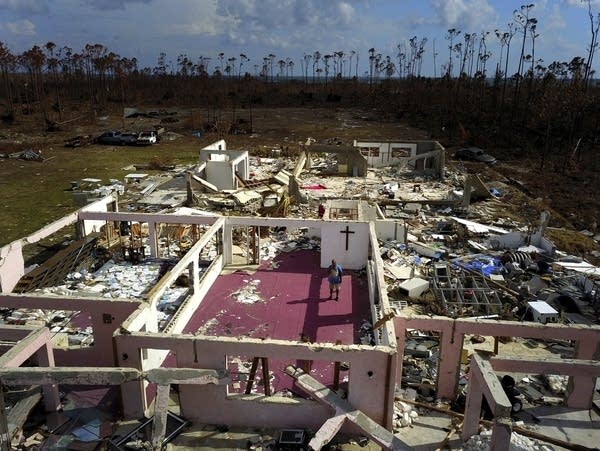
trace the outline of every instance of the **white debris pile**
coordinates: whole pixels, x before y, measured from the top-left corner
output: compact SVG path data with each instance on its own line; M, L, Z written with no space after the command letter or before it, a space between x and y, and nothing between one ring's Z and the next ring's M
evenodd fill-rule
M394 401L394 418L393 423L394 429L399 429L405 427L411 426L413 422L419 417L418 412L414 409L412 405L402 401Z
M555 449L554 447L548 445L513 432L511 436L510 446L507 451L551 451ZM462 449L464 451L483 451L491 449L491 430L484 430L478 435L472 436L464 445Z
M368 320L363 320L363 321L359 330L361 344L366 345L375 345L374 333L372 324Z
M263 180L269 178L281 170L287 167L291 169L294 163L291 159L279 158L250 157L249 161L251 170L250 171L250 179Z
M173 316L181 306L188 294L188 288L182 287L168 287L165 291L158 302L157 306L159 323L159 330L164 330Z
M426 275L427 271L427 264L431 260L420 256L413 252L403 243L391 240L384 242L380 242L380 251L384 266L385 276L392 280L404 280L416 277L422 277Z
M237 299L237 301L242 303L251 304L262 301L262 299L258 291L258 287L261 281L257 279L253 280L244 279L245 285L233 293L232 292L232 296Z
M70 312L60 311L46 311L38 309L20 309L9 311L3 318L2 322L6 324L31 326L38 327L53 324L66 324L67 319L70 315Z
M158 280L161 265L157 262L151 261L146 261L139 264L133 264L127 261L116 263L114 260L110 260L94 273L89 273L85 270L68 274L65 283L61 285L42 289L41 291L48 294L75 295L88 294L110 298L141 298L143 293L154 283Z
M308 237L303 231L296 231L292 233L288 233L284 230L273 233L268 239L261 240L261 248L260 252L263 261L268 261L272 260L278 255L283 252L292 252L299 249L318 250L320 249L320 240L317 238Z
M567 388L568 378L569 377L560 375L544 375L548 387L553 394L564 394Z
M83 296L87 295L96 297L113 298L144 299L144 294L160 279L162 262L149 260L136 264L126 261L117 262L110 260L94 273L83 270L68 274L63 284L38 290L42 293L66 296ZM173 286L167 288L162 295L157 305L159 324L159 329L163 330L184 301L189 288ZM45 318L38 317L34 318L38 321L30 324L34 325L41 321L50 322ZM46 314L54 317L61 312L51 311Z

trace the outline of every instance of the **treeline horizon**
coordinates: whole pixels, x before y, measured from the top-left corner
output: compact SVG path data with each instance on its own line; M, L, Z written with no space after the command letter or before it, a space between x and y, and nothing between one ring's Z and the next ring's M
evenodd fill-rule
M368 69L361 77L358 70L359 53L355 51L319 52L306 53L300 62L300 72L295 74L296 62L269 53L254 68L254 75L246 70L252 64L244 53L232 57L219 52L209 73L211 58L200 57L196 63L185 54L179 54L176 64L168 62L166 53L160 53L156 66L140 68L137 59L120 56L101 44L86 44L81 52L49 42L42 46L36 45L21 54L13 54L4 42L0 42L0 105L2 122L10 124L25 116L39 115L41 125L48 128L69 119L73 107L98 113L116 107L147 105L176 105L207 109L207 125L226 110L233 111L232 121L242 111L260 107L309 106L358 107L376 111L384 120L405 120L427 130L431 136L450 143L511 148L518 154L539 158L540 169L545 169L550 162L564 171L595 153L600 129L600 89L593 81L593 64L600 21L600 16L593 14L590 1L584 1L588 6L591 34L585 57L575 56L569 61L555 61L545 66L535 51L538 21L532 14L533 3L514 11L512 20L504 31L464 33L456 29L447 30L445 62L440 64L440 76L423 77L422 69L427 39L414 37L399 45L396 57L384 56L374 48L368 50ZM501 51L494 56L489 48L489 40L495 36ZM517 58L517 70L509 76L510 55ZM433 46L433 60L442 59Z

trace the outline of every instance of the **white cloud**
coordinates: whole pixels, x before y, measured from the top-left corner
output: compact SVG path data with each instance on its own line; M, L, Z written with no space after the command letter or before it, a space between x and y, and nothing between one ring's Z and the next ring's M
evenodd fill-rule
M5 23L3 28L7 29L11 33L16 35L27 36L32 36L36 35L35 25L31 21L27 19L22 19L24 20L20 20L13 22L9 22Z
M46 0L0 0L0 10L7 10L22 13L42 13L48 11L48 5Z
M433 0L432 5L435 11L435 21L442 26L452 28L465 28L471 30L490 28L496 24L498 15L495 9L489 4L487 0Z
M549 30L558 30L566 28L566 23L559 7L556 3L552 8L547 17L545 18L544 23L546 24L545 28Z
M127 3L149 3L153 0L85 0L85 3L95 9L102 10L111 10L113 9L124 10Z
M365 6L364 0L216 0L216 16L224 26L223 38L226 44L241 46L250 44L264 52L275 52L292 49L302 52L315 50L330 51L343 48L351 43L344 36L348 31L360 29L359 25L364 18L356 9Z
M588 4L587 0L563 0L563 1L566 5L571 6L583 8L587 8ZM591 0L591 6L594 7L600 7L600 0Z

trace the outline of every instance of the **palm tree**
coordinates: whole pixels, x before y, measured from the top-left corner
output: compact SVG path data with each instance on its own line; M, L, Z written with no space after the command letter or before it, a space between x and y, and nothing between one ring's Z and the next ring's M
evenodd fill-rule
M302 74L304 77L304 83L308 83L308 63L309 65L311 58L312 60L312 55L309 53L305 53L301 60L300 59L300 63L302 66Z
M249 61L249 58L243 53L239 55L240 57L239 69L238 76L241 77L242 67L244 63L245 62Z
M371 87L373 79L373 74L375 62L375 48L371 48L368 50L369 56L369 84Z
M219 61L220 59L220 63L219 72L221 72L222 74L224 67L223 69L223 65L224 53L222 52L221 51L218 55Z
M321 54L319 51L315 51L313 55L313 84L315 80L315 72L318 71L319 67L319 62L321 58Z
M351 77L352 61L353 56L357 53L356 52L355 50L351 50L349 56L348 72L348 76L349 78Z
M273 64L276 57L276 55L271 53L271 54L268 55L270 70L271 81L273 81Z
M6 44L0 41L0 70L5 91L5 97L7 100L7 117L14 119L15 111L13 97L13 89L12 76L15 72L17 59L10 51Z
M328 76L329 72L329 61L332 57L332 55L328 54L323 56L325 73L325 85L327 85Z
M52 78L55 89L56 104L56 108L58 112L59 116L59 121L62 121L62 109L60 100L59 89L59 83L57 71L58 63L58 59L54 56L54 51L56 47L56 44L50 41L46 43L45 48L49 54L47 58L46 63L48 69L52 74Z

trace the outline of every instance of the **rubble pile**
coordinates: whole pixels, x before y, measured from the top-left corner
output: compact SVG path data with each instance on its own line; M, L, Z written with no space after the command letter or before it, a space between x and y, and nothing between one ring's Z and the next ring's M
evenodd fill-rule
M145 293L160 279L161 273L164 269L165 261L147 260L139 264L133 264L127 261L116 261L111 259L96 271L91 273L85 270L76 271L67 276L64 284L41 289L35 291L48 295L73 296L87 296L110 298L144 299ZM3 321L7 324L17 324L50 327L53 334L64 333L69 334L69 344L82 344L91 343L91 327L84 328L70 323L73 312L33 310L19 309L6 312ZM188 287L172 286L166 289L157 304L159 323L159 330L163 330L181 305L188 293Z
M236 298L237 302L248 304L253 304L262 300L258 291L258 287L261 281L257 279L253 280L249 280L245 279L244 282L246 285L232 293L232 297Z
M405 402L401 401L394 401L394 430L398 430L398 429L411 426L413 422L417 419L419 415L416 409L411 405Z
M554 447L529 438L514 432L512 432L509 451L551 451L555 449ZM490 450L491 446L492 430L484 430L478 435L472 436L463 446L462 451L477 451Z
M261 246L260 251L263 261L272 261L280 252L291 252L302 249L313 250L320 250L320 240L316 237L309 237L306 232L306 229L300 229L292 232L282 229L271 233L269 237L261 240Z

